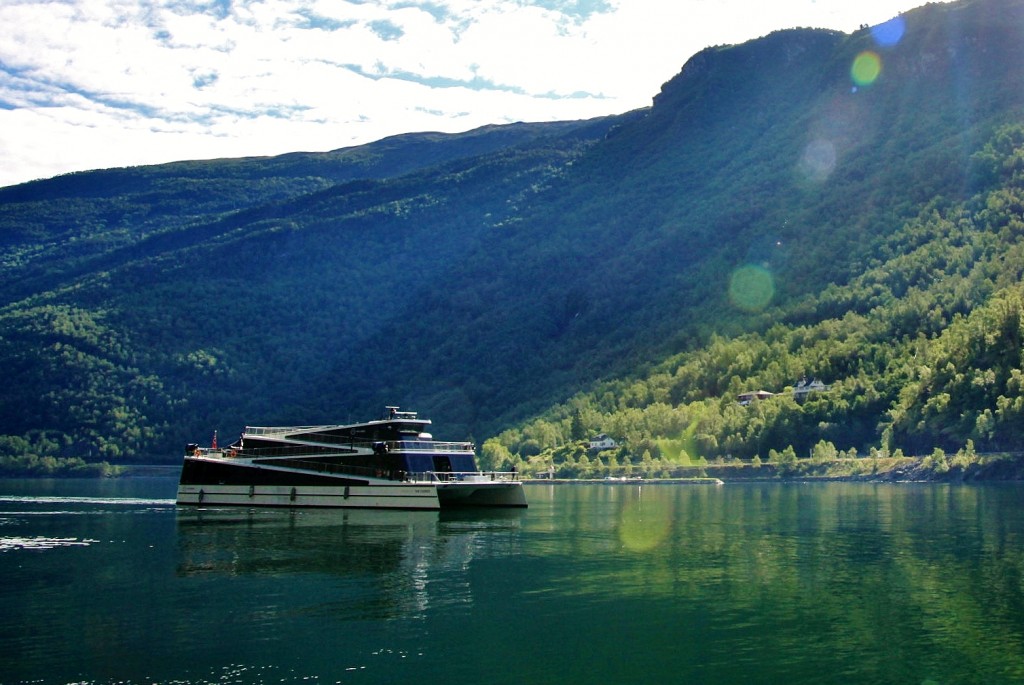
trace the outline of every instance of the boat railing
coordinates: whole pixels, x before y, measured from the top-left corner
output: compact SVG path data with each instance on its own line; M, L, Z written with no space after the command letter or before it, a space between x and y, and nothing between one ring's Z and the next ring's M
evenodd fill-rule
M322 425L311 425L309 426L265 427L257 427L247 426L245 429L245 434L255 436L272 436L283 435L296 432L331 428L334 426Z
M278 448L258 448L262 449L275 449L298 450L308 449L321 445L331 445L332 449L347 448L353 451L360 450L372 451L377 453L390 452L444 454L460 454L473 453L475 449L473 443L467 442L445 442L429 440L365 441L356 441L328 436L316 436L308 435L293 439L292 444ZM253 450L246 450L247 454ZM329 449L324 446L320 449Z
M219 458L243 458L253 459L260 465L299 469L323 473L340 474L371 478L375 477L406 482L430 484L468 482L513 482L518 480L518 472L479 471L461 472L442 471L408 472L399 469L343 464L322 460L323 458L338 455L339 451L324 447L312 453L309 447L290 446L239 450L232 448L214 448L204 447L195 449L195 456ZM304 460L303 456L311 457Z
M469 472L443 472L434 471L430 472L414 473L407 474L406 479L411 482L436 484L441 483L480 482L515 482L519 480L518 472L479 471Z
M325 441L306 439L271 447L251 448L216 448L202 447L196 448L196 455L224 457L240 457L255 458L269 456L282 456L297 455L314 451L319 454L326 454L342 452L352 453L363 450L367 452L392 452L438 454L472 454L476 451L472 442L446 442L427 440L371 441L353 441L349 440Z
M394 452L396 451L418 453L463 454L475 452L475 448L472 442L447 442L428 440L357 441L347 437L318 434L308 434L294 437L279 447L257 448L261 450L289 450L301 450L329 444L333 448L347 448L351 450L365 450L379 452L382 448L386 451ZM254 450L245 449L238 452L251 456ZM269 433L250 433L250 435L261 435L265 437L273 434ZM211 448L200 448L205 452Z
M357 450L345 448L310 445L283 445L271 447L239 449L235 447L223 448L212 448L200 447L195 450L194 455L218 458L233 458L262 459L272 457L296 457L307 456L323 457L352 454Z
M449 442L414 440L402 440L400 441L389 441L385 443L390 451L433 453L474 453L474 443L464 442Z

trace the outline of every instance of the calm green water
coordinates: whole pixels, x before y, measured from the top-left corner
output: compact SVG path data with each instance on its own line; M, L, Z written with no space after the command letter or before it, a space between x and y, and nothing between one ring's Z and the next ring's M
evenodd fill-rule
M1024 683L1024 487L834 484L530 486L528 511L468 514L175 509L171 479L130 479L114 481L0 481L0 683L413 683L417 685L577 683L804 683L879 684Z

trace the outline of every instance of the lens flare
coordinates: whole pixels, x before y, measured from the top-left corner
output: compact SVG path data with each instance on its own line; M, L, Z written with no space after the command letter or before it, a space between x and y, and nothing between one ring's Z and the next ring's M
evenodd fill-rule
M641 499L628 503L623 509L619 526L619 538L624 548L633 552L649 552L657 548L665 541L669 534L674 514L668 502L658 499Z
M897 16L884 23L871 28L871 34L876 43L882 47L892 47L899 43L905 33L906 27L905 19L901 16Z
M799 168L808 180L821 182L828 178L835 168L837 159L835 146L831 141L823 139L817 139L810 142L805 148L799 164Z
M859 54L854 60L850 71L852 79L857 86L868 86L874 83L880 74L882 69L881 58L875 53L871 51L866 51Z
M755 312L765 309L773 298L775 293L774 280L770 271L759 265L746 265L734 271L730 280L729 293L730 300L736 307L749 312Z

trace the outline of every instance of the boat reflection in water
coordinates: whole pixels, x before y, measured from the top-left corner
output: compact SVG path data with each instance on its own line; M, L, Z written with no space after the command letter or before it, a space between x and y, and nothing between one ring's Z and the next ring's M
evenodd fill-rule
M419 512L420 511L226 508L180 508L177 514L178 576L215 580L227 577L246 577L250 594L236 599L236 605L254 606L251 589L266 580L263 619L277 606L305 606L304 612L349 619L388 619L420 615L427 607L471 601L470 585L465 578L465 569L478 559L506 558L516 553L521 541L522 509L507 510Z

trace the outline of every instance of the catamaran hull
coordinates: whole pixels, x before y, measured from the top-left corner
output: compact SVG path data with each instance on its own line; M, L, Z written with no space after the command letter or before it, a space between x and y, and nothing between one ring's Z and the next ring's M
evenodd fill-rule
M224 506L381 509L426 510L460 507L526 507L527 503L521 483L484 484L446 484L440 485L404 483L400 484L325 486L220 485L179 485L176 504L200 506Z
M304 507L339 508L372 508L418 510L438 510L440 506L435 487L400 484L386 485L290 486L260 485L256 486L211 484L207 485L180 485L177 494L177 505L217 506Z
M469 507L528 507L523 486L519 483L460 483L439 484L436 486L438 499L442 508Z

